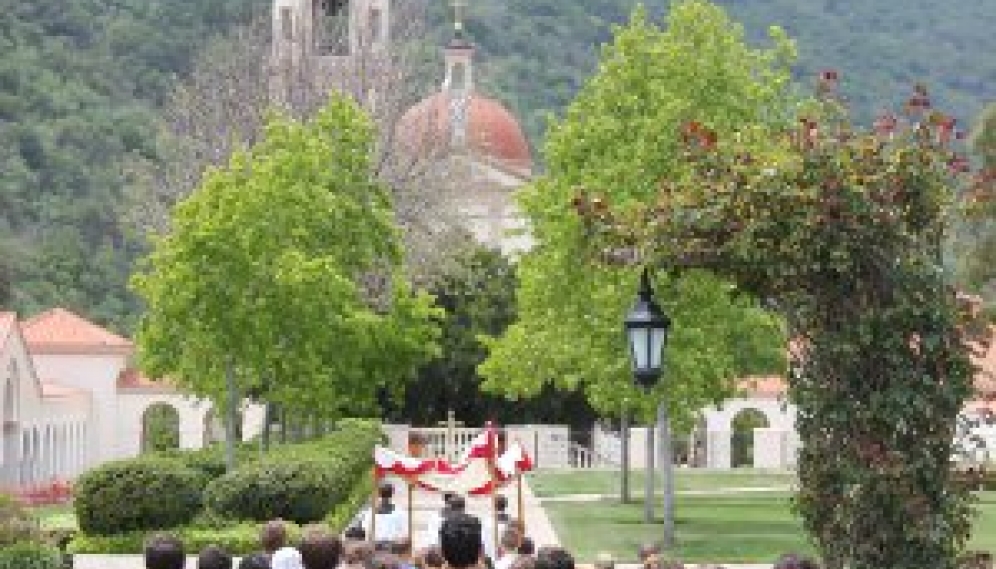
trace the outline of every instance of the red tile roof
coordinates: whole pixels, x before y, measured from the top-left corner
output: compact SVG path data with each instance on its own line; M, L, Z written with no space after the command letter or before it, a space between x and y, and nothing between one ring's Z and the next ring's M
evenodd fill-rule
M117 353L126 354L130 352L133 346L131 341L115 334L63 308L55 308L22 322L22 329L29 348L32 352L51 353Z
M138 370L134 368L125 368L119 373L116 384L118 389L143 389L147 388L154 389L173 389L173 385L169 382L165 380L159 380L148 378Z

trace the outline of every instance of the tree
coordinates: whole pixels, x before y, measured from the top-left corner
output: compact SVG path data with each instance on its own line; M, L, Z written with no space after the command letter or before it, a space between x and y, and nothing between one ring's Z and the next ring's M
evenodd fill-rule
M373 126L356 104L334 95L312 120L303 123L275 115L268 122L265 134L252 149L234 152L227 166L210 170L199 189L176 205L170 233L159 238L132 282L147 306L137 337L141 365L147 372L217 401L219 409L231 408L226 387L227 373L236 378L240 394L252 391L299 414L328 418L376 413L377 396L383 389L398 394L417 367L435 352L438 330L432 319L437 315L429 295L413 292L403 275L399 238L387 189L373 178Z
M818 83L819 106L809 109L792 128L774 129L746 124L731 133L713 127L714 118L693 116L680 129L660 134L683 142L684 153L678 173L655 187L653 205L630 202L593 209L591 196L579 196L581 222L592 225L592 237L578 241L594 261L626 261L620 254L638 242L648 254L640 263L668 263L680 269L714 271L770 302L786 319L793 342L788 396L798 409L796 425L803 444L798 461L800 489L794 503L828 568L881 569L920 567L952 568L970 533L971 498L966 488L952 482L951 464L960 415L973 391L972 350L988 344L990 331L961 300L943 263L944 245L961 210L991 213L996 196L991 184L961 178L969 162L957 149L953 118L933 109L925 88L918 87L904 108L904 116L884 115L868 130L850 124L837 92L837 72L826 71Z
M517 296L519 320L500 336L488 341L489 357L480 368L486 390L508 396L533 397L547 384L584 391L593 407L604 415L619 416L625 408L651 423L659 401L667 401L676 423L690 425L696 410L731 395L733 379L746 373L779 371L784 366L784 338L778 320L757 307L755 300L739 296L733 286L703 271L672 277L666 269L654 272L658 297L675 323L666 353L666 376L648 397L634 386L621 323L636 293L637 270L586 264L583 243L593 228L571 213L570 202L580 185L590 185L606 192L591 206L601 209L602 199L625 203L651 201L657 184L675 173L681 150L674 139L660 131L696 115L706 116L731 129L736 125L781 119L765 114L787 105L791 44L777 31L772 49L752 49L746 45L742 31L717 9L695 2L678 3L665 30L651 23L638 10L628 26L617 30L613 44L605 48L598 73L586 84L562 120L552 124L544 151L549 170L520 194L520 202L537 245L519 261Z
M957 252L959 253L958 264L960 280L967 289L982 295L991 316L996 310L996 216L979 216L967 220L960 232ZM969 141L973 153L979 162L980 175L991 180L996 176L996 102L985 109L974 126Z
M420 368L416 378L406 391L404 401L387 405L387 419L432 426L452 409L457 417L469 425L482 425L489 420L505 423L556 422L583 428L589 427L596 417L582 393L551 389L543 390L537 397L527 400L509 400L504 397L481 392L482 377L477 373L478 366L488 355L482 336L499 336L516 319L515 294L517 280L515 266L499 252L476 245L471 245L460 251L442 274L435 275L428 285L439 307L446 312L440 319L442 333L439 355Z
M348 57L318 57L306 41L295 42L291 53L278 53L273 49L269 13L254 25L239 27L213 41L195 60L190 75L177 85L166 101L158 139L159 157L154 162L135 155L130 170L133 208L129 219L143 231L158 233L169 231L169 208L196 188L208 168L226 163L235 149L255 144L265 135L264 124L269 109L277 107L293 118L306 119L324 105L330 90L349 96L365 110L375 124L375 154L371 165L376 176L391 191L395 217L403 232L408 267L418 278L434 271L456 244L449 239L457 222L456 212L450 209L450 199L458 187L443 157L447 138L434 130L425 133L425 142L417 151L397 141L397 126L404 112L418 99L426 74L423 38L427 29L423 2L403 2L391 6L390 41L385 45L363 32L349 36L349 10L324 20L322 46L335 53L349 53ZM311 37L300 21L295 37Z

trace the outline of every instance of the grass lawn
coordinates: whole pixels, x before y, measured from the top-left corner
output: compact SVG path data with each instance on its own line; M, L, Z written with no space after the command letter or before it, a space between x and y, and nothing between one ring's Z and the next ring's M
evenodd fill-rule
M712 496L679 496L676 506L677 557L686 562L715 562L719 563L750 562L770 562L785 552L812 553L799 521L790 512L787 492ZM545 504L546 510L563 544L582 561L593 561L599 552L611 552L617 560L635 562L635 553L641 543L659 540L663 524L657 523L648 526L643 523L642 503L621 504L611 499L595 503L557 502ZM970 549L996 551L996 492L980 493L980 517L976 520ZM654 513L660 515L659 502Z
M64 505L42 506L30 509L31 513L38 518L43 529L77 529L77 522L72 504L62 504Z
M752 469L717 470L687 469L675 469L675 489L679 491L694 490L710 490L749 487L785 487L795 483L795 473L787 471L775 471ZM537 471L529 476L529 486L538 497L546 497L569 494L605 494L619 496L619 472L614 470L560 471ZM633 496L642 496L645 470L637 470L630 473L630 488ZM659 492L661 487L661 479L657 480Z

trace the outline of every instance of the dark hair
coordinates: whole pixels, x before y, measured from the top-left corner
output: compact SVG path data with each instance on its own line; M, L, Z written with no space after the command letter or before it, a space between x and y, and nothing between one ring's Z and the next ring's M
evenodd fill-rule
M506 551L517 551L522 540L522 536L516 527L508 527L503 532L500 539L500 546Z
M370 544L364 541L358 541L350 543L346 546L344 554L344 560L346 564L365 564L373 554L373 550Z
M395 554L403 557L411 555L412 551L412 543L410 539L405 537L395 540L391 544L391 552Z
M233 560L231 555L221 548L215 545L210 545L202 550L198 556L197 565L197 569L232 569L233 565Z
M366 569L400 569L402 565L400 559L396 556L390 553L384 552L378 552L368 559L365 564Z
M320 527L313 527L305 530L304 535L298 548L302 558L302 563L305 569L335 569L338 565L344 549L339 538Z
M394 488L392 484L388 482L382 482L378 489L378 494L381 499L388 500L392 498L394 494Z
M503 495L497 495L494 500L494 507L499 511L504 511L508 506L508 499Z
M260 544L263 551L270 554L287 545L287 532L285 523L281 520L273 520L265 524L261 530L260 535Z
M455 512L444 520L439 531L439 541L443 558L452 569L462 569L473 566L479 562L482 554L482 528L481 523L476 517L460 512Z
M426 567L433 568L442 568L445 564L441 551L438 546L430 546L424 550L421 556Z
M458 494L454 494L448 501L448 506L451 512L457 512L461 513L465 512L466 508L466 501L463 496Z
M238 565L238 569L270 569L270 563L267 557L262 554L254 554L243 557Z
M535 554L535 544L533 540L528 536L524 536L521 540L519 545L518 552L519 555L527 556L531 556Z
M366 539L366 532L364 528L360 526L349 526L344 533L344 538L351 540L359 540L361 541Z
M574 569L574 559L567 551L559 547L544 547L537 551L535 569Z
M640 546L638 553L638 560L642 562L652 555L659 555L661 551L659 545L652 543L645 543Z
M155 534L147 542L144 549L144 559L146 569L184 569L185 563L185 557L182 542L175 536L168 534Z
M536 559L531 555L518 555L511 565L510 569L535 569L536 563Z

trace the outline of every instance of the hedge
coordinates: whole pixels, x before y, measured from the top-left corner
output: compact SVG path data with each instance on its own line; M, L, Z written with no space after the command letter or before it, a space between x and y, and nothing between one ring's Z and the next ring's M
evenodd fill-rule
M204 499L206 507L216 514L234 519L259 521L280 518L302 523L314 522L326 518L337 505L348 501L359 479L365 476L372 462L371 449L381 437L379 425L375 423L353 421L339 425L339 430L321 439L306 443L282 446L272 451L266 459L245 465L211 482L204 491Z
M220 528L181 527L169 531L182 541L187 552L198 552L210 545L217 545L236 556L259 552L259 536L262 524L250 523L239 523ZM149 532L131 532L112 536L80 534L69 544L68 551L74 554L134 554L142 552L145 543L149 536ZM300 526L287 522L289 541L294 544L300 537Z
M199 511L202 503L203 475L175 461L160 459L141 458L111 462L93 469L82 475L76 483L74 502L79 528L86 533L111 534L140 530L166 529L189 523Z
M62 556L59 550L47 545L31 542L20 542L5 546L0 550L0 569L60 569L63 565Z
M38 537L39 533L39 522L34 518L12 497L5 494L0 494L0 548L21 541L29 541Z

